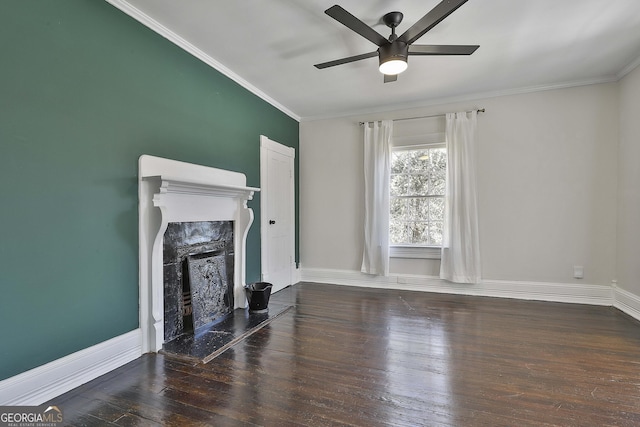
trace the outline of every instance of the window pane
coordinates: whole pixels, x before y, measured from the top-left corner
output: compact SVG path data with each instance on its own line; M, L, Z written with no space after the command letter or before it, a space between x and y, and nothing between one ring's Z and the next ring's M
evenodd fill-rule
M404 150L403 153L405 164L405 172L411 172L416 169L415 168L415 164L416 154L414 150Z
M429 219L432 221L444 221L444 197L434 197L428 199L429 203Z
M393 151L391 158L391 174L404 173L407 169L408 151Z
M428 195L444 195L445 191L445 179L444 175L436 174L431 174L429 182L429 190Z
M390 202L390 217L391 223L397 222L401 221L405 219L407 215L407 200L405 199L392 198Z
M408 152L411 153L411 159L409 164L412 172L421 171L425 172L429 169L430 155L430 150L426 149L421 149L419 150L412 150Z
M428 175L409 175L409 181L408 195L426 195L428 186Z
M399 196L406 195L408 192L409 181L410 177L407 175L401 174L396 175L392 175L390 185L390 194L394 196Z
M435 221L430 223L429 232L429 240L431 245L440 246L442 245L442 237L443 223L440 221Z
M429 203L428 199L422 198L410 198L406 199L408 204L408 208L407 212L409 217L408 219L421 220L428 220L429 212Z
M408 243L407 233L408 227L406 223L398 221L396 222L390 222L390 244L404 244Z
M410 228L408 238L409 236L409 242L407 243L424 245L428 244L427 227L427 222L413 222L408 224Z
M430 155L431 167L434 171L438 170L443 172L446 171L446 165L447 159L446 152L446 148L435 148L430 150Z

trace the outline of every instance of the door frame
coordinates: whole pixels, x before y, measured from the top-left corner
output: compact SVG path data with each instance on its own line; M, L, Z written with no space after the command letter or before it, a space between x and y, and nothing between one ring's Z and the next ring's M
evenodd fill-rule
M292 285L296 283L295 275L296 271L295 252L295 162L295 149L284 145L270 139L264 135L260 135L260 218L261 240L261 281L269 281L268 260L268 246L267 231L268 227L267 206L270 190L268 187L268 174L267 170L268 160L267 151L274 151L289 158L289 162L291 170L291 177L288 191L291 199L290 213L291 223L289 224L290 242L290 282L287 286Z

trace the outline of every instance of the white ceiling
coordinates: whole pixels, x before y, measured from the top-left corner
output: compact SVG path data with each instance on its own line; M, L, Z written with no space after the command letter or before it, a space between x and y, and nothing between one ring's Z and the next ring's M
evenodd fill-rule
M377 50L376 46L323 13L336 3L387 37L390 30L379 21L385 13L396 10L404 12L404 20L397 30L399 35L438 4L437 0L107 0L221 71L296 119L310 119L388 110L547 88L569 86L617 80L640 63L640 0L470 0L418 40L415 44L479 44L480 48L471 56L411 56L408 71L400 75L397 82L384 84L377 68L377 57L322 70L315 69L314 64Z

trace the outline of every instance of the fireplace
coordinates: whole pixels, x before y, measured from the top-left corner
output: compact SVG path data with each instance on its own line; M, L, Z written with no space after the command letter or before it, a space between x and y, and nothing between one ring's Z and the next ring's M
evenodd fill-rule
M233 221L202 221L200 222L173 222L168 224L163 240L163 285L164 307L164 341L168 342L184 333L190 333L231 313L234 308L233 278L234 264L233 237Z
M244 295L246 239L249 228L253 221L253 212L247 206L257 188L247 187L245 174L145 155L139 158L139 238L140 260L140 323L143 339L143 352L159 351L164 343L189 330L194 330L237 308L246 308L246 299Z

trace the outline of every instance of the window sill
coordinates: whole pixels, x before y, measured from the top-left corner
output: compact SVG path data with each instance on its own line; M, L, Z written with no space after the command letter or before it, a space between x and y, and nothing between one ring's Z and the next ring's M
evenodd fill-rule
M392 258L425 259L441 259L441 248L432 246L390 246L389 256Z

